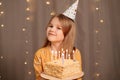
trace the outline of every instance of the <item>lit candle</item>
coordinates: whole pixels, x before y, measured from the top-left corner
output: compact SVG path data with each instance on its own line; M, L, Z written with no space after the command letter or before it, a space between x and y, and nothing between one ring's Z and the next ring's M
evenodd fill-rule
M52 49L51 54L51 62L53 59L54 51Z
M63 52L63 47L62 50Z
M58 53L58 59L60 59L60 50Z
M68 49L66 49L66 60L68 57Z
M62 64L64 64L64 53L63 52L61 57L62 59Z
M73 59L75 62L75 53L73 49Z
M68 54L68 59L70 59L70 54Z
M57 51L55 51L55 61L57 58Z

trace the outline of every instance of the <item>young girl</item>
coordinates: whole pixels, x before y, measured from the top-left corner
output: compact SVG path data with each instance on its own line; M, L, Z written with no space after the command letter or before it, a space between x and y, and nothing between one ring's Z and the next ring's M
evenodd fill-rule
M43 73L44 71L44 64L47 62L51 61L51 57L52 51L54 51L58 52L62 50L62 49L64 50L68 50L69 53L71 57L72 60L73 58L73 49L74 51L74 55L76 60L78 60L81 66L80 68L81 72L82 70L81 55L79 50L78 49L74 47L75 36L76 28L75 22L71 19L67 17L62 14L58 14L58 15L53 16L50 20L46 29L46 31L47 37L45 43L42 48L41 48L35 53L34 62L34 67L36 75L36 80L40 80L42 79L40 75L42 71Z

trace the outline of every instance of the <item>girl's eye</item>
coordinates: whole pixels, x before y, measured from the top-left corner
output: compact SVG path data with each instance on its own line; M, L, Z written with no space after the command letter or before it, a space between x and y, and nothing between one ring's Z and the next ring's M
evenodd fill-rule
M63 28L61 27L57 27L57 29L61 30Z
M53 28L53 26L48 26L51 28Z

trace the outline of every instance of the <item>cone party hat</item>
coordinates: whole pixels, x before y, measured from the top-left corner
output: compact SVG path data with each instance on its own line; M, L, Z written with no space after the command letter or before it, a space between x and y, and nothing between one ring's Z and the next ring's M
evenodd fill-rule
M76 0L64 13L62 14L72 19L73 20L75 20L77 9L78 4L79 0Z

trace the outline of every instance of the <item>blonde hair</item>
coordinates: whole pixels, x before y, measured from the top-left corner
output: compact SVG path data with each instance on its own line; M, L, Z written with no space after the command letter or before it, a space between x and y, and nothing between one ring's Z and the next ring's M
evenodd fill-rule
M50 20L48 24L49 25L53 18L56 17L58 18L62 26L62 30L64 35L64 39L61 45L60 46L59 50L60 48L60 50L63 49L65 50L68 49L69 53L72 53L73 47L74 49L74 44L76 32L76 27L75 22L71 19L67 17L62 14L57 14L59 15L54 15ZM44 47L49 46L51 44L50 41L48 41L47 37L46 40L43 46Z

